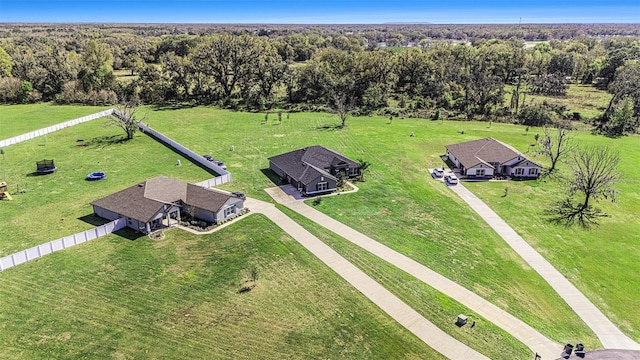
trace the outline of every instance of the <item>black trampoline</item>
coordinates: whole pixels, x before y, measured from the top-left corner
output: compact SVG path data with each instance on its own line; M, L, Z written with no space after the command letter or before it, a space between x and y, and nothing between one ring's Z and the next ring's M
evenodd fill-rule
M51 160L44 159L44 160L36 162L37 166L36 173L41 174L48 174L52 173L57 170L57 167L56 167L53 159Z

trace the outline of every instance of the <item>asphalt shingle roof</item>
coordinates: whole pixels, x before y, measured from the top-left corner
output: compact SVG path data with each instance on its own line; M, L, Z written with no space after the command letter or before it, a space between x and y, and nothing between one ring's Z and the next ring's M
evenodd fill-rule
M335 180L336 178L325 170L337 165L348 164L349 167L360 167L359 163L344 156L332 150L317 145L295 150L269 158L268 160L296 180L306 184L319 176L324 176L329 177Z
M180 201L196 207L214 212L219 211L228 199L235 197L234 195L213 190L166 177L156 177L92 202L91 204L134 219L147 222L166 204L171 204Z
M454 144L446 145L445 147L466 169L482 163L491 166L490 163L497 163L501 164L520 156L525 157L511 146L492 138L484 138L476 140Z

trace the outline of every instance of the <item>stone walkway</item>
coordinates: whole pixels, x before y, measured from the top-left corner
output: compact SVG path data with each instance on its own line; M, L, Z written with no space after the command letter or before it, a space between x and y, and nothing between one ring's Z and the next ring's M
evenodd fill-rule
M406 256L395 251L324 214L307 205L288 196L278 187L266 189L267 193L279 203L302 215L337 234L408 273L464 305L506 331L531 349L532 353L536 352L546 359L555 359L562 351L562 346L550 340L527 324L463 287Z
M606 349L613 349L640 350L640 345L623 333L590 301L570 282L519 235L503 220L481 200L461 184L448 187L457 194L477 213L539 274L543 277L564 300L593 331Z
M374 280L327 245L279 210L272 204L253 199L247 199L245 204L252 209L252 213L262 213L353 286L395 320L432 348L450 359L489 359L441 330Z

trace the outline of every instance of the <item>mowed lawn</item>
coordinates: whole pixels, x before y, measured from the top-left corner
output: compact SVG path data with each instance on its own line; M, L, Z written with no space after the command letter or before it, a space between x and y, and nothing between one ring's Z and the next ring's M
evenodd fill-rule
M532 351L506 331L493 324L458 302L385 261L351 243L339 236L292 211L281 207L284 212L308 229L316 236L370 276L446 333L480 352L491 359L529 359ZM468 318L469 326L457 327L454 322L458 314L465 314ZM472 322L476 324L472 327L470 326Z
M198 236L176 229L165 232L166 239L151 241L147 236L133 241L113 234L19 266L0 273L0 359L204 359L298 359L323 358L438 359L442 357L389 317L262 215L253 214L213 235ZM252 284L251 269L257 269L258 278L252 291L238 294L238 289Z
M473 122L445 122L414 119L396 119L391 125L386 118L376 117L350 118L346 129L334 129L338 122L335 116L328 114L292 113L289 119L283 114L281 123L273 113L265 124L263 114L239 113L200 107L191 109L150 112L148 120L151 125L198 152L209 153L226 162L233 176L233 187L257 198L269 199L262 189L274 185L263 172L268 166L268 157L301 147L318 144L329 147L354 159L363 158L373 164L358 194L325 198L318 209L404 254L428 266L477 293L520 318L559 343L575 339L598 346L599 342L584 324L543 280L531 269L474 213L444 185L433 180L427 172L428 168L442 165L440 158L446 144L488 136L502 137L506 134L517 133L521 140L514 145L519 146L533 140L533 135L525 136L524 128L510 125Z
M50 103L37 103L39 104L15 105L0 105L0 140L1 140L46 127L65 121L70 120L105 110L109 108L104 106L87 106L65 105L57 105Z
M616 187L619 192L615 203L604 199L593 204L611 216L601 220L598 227L586 230L579 227L567 227L548 223L543 212L556 201L566 196L566 188L560 179L556 178L538 182L498 183L474 183L465 185L486 202L518 232L584 293L616 324L636 341L640 341L640 276L640 261L640 192L640 173L637 168L640 163L640 136L631 136L613 139L586 133L579 133L577 140L580 144L609 147L620 151L621 159L619 167L623 177ZM568 165L560 164L562 175L568 175ZM505 140L515 142L520 135L514 134ZM509 194L503 197L506 186Z
M213 176L144 134L137 134L132 141L121 141L125 133L114 127L105 127L105 120L97 119L88 122L24 142L6 147L0 159L0 181L6 181L14 200L0 202L0 218L2 222L0 229L0 257L40 244L90 228L102 220L91 216L93 212L90 202L155 176L168 176L187 181L200 181ZM54 159L58 170L50 175L34 176L37 160ZM107 176L105 180L91 182L84 180L88 173L103 171ZM177 159L182 159L180 167L176 166Z

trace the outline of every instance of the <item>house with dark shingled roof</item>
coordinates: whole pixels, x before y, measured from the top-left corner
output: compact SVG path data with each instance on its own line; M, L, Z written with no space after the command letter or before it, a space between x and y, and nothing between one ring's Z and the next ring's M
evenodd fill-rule
M273 171L281 178L282 182L291 184L295 187L305 196L332 192L337 190L337 182L340 172L347 178L355 178L361 175L360 169L361 165L357 162L339 153L321 146L311 146L268 158L270 164L269 167Z
M497 175L507 176L518 179L535 179L539 177L541 170L541 166L535 163L509 145L492 138L485 138L476 140L449 145L445 145L446 151L446 155L455 166L460 169L461 176L469 178L491 178Z
M195 218L211 223L216 223L235 217L244 208L244 200L236 195L202 187L196 185L166 177L156 177L92 202L95 215L111 220L122 218L127 219L127 226L135 230L145 233L149 233L160 228L172 226L179 223L181 216L181 212L185 212Z

